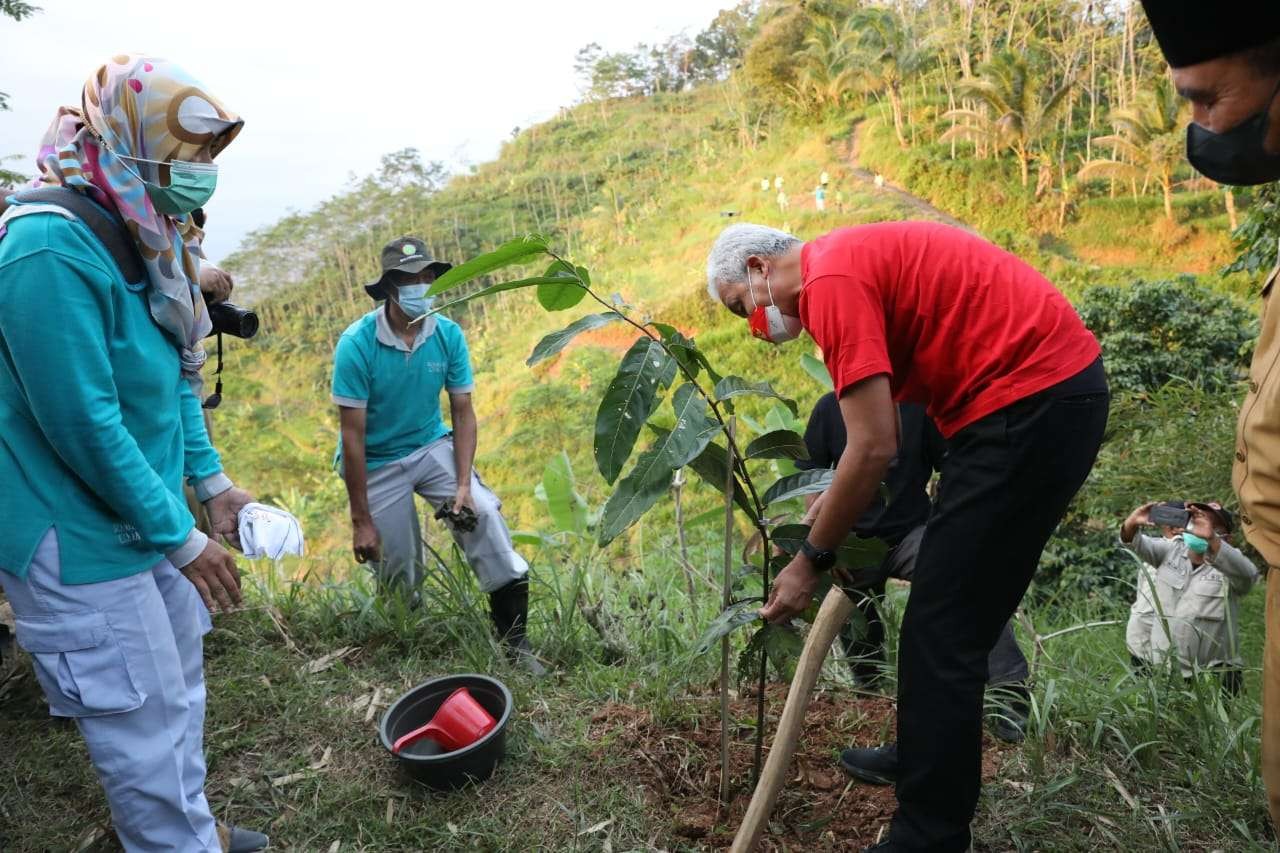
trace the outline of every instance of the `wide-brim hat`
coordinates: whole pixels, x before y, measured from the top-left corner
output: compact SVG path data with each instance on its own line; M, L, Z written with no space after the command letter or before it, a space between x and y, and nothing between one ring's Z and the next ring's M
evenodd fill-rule
M1216 519L1220 527L1228 533L1232 532L1234 528L1234 519L1232 513L1216 502L1187 502L1187 509L1193 508L1200 509Z
M380 256L382 273L377 280L366 285L365 290L371 298L378 300L386 298L384 283L387 273L393 271L416 274L426 269L431 269L437 278L453 267L450 263L435 260L425 242L417 238L405 236L395 239L384 246Z

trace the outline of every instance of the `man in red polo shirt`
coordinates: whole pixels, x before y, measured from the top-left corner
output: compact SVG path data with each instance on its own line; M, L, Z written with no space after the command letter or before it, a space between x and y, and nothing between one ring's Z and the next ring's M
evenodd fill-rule
M837 548L876 492L898 445L894 401L922 403L948 442L938 498L922 541L899 649L898 742L880 755L896 778L899 805L887 840L871 849L882 851L964 851L970 844L969 827L980 789L982 699L988 653L1028 587L1042 550L1093 464L1106 424L1109 394L1098 344L1061 293L1027 263L964 230L929 222L895 222L839 229L806 244L784 232L750 223L730 226L717 239L708 259L708 291L762 338L778 344L807 330L823 351L849 437L829 491L801 552L778 575L761 616L783 622L808 607L820 572L830 568Z

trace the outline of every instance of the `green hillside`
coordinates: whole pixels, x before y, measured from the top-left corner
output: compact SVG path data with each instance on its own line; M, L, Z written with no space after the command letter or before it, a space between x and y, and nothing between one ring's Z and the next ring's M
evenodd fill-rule
M500 497L532 570L531 638L556 675L538 682L508 667L489 636L484 598L440 527L427 524L433 567L421 610L375 596L352 556L345 488L331 465L339 429L328 391L333 348L344 327L374 306L363 292L385 241L413 233L455 264L531 233L588 270L595 289L638 321L666 322L694 340L720 372L768 383L798 403L799 420L775 400L748 396L735 406L741 443L775 428L797 429L825 386L801 365L811 341L770 348L706 296L704 262L715 235L729 222L760 221L810 238L844 224L928 217L968 227L1032 262L1072 299L1102 342L1115 393L1108 436L1094 471L1049 545L1016 624L1036 681L1027 741L988 749L987 779L974 830L981 850L1265 850L1273 844L1258 767L1263 590L1246 597L1241 614L1246 691L1227 701L1212 678L1134 677L1123 640L1136 566L1114 537L1133 506L1174 496L1234 503L1229 476L1240 381L1254 334L1253 278L1221 272L1242 253L1248 271L1274 262L1274 197L1214 187L1193 174L1169 144L1186 122L1178 103L1156 98L1165 68L1137 9L1080 2L875 4L748 2L721 14L703 34L611 55L591 45L578 55L589 87L585 101L511 137L496 159L454 176L407 148L324 203L252 234L225 264L263 318L260 336L230 343L214 438L235 481L302 519L310 553L301 559L243 565L252 593L245 611L221 617L210 639L210 798L219 814L271 828L292 849L719 849L727 846L749 794L759 663L744 655L731 697L731 806L717 807L719 646L700 654L697 642L720 612L725 557L723 495L696 478L604 548L591 530L568 530L547 511L543 472L564 452L589 515L599 511L613 490L598 473L591 449L599 400L637 332L619 322L580 336L562 353L531 368L524 363L540 338L601 306L546 312L525 289L477 299L448 312L467 332L476 379L480 474ZM458 796L425 795L405 787L372 737L379 708L411 685L446 671L496 671L517 697L508 762L492 782ZM893 811L892 791L848 785L833 763L836 748L892 738L893 672L879 693L855 688L841 665L829 661L795 772L772 825L782 849L841 850L872 842ZM42 728L37 690L29 682L13 691L26 747L0 759L0 774L56 795L0 799L0 817L47 823L40 847L71 848L106 814L68 815L56 796L96 800L87 760L70 774L50 757L77 747L74 732ZM758 543L740 512L729 564L738 597L759 596ZM781 709L786 654L768 666L768 735ZM885 608L894 638L908 590L893 586ZM543 270L545 264L503 270L458 292ZM787 460L752 461L763 476L790 472ZM821 212L812 193L824 170L832 180ZM797 499L769 510L795 517ZM675 420L666 401L656 427Z

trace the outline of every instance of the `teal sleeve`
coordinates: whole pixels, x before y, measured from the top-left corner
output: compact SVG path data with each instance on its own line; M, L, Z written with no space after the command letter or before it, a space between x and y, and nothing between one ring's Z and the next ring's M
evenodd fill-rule
M201 404L189 382L185 378L180 380L181 413L184 441L184 473L188 484L200 493L204 485L223 473L220 457L210 441ZM206 500L206 496L198 494L201 500ZM214 487L215 491L226 490Z
M449 362L446 380L446 390L456 392L470 392L474 386L474 381L468 349L465 337L458 326L453 326L442 330L450 335L449 348Z
M367 360L354 337L344 335L339 341L335 350L332 386L332 395L336 401L368 401L370 391L370 373Z
M185 503L169 490L124 426L109 359L107 337L112 308L110 298L112 275L88 258L64 255L47 248L16 259L0 272L0 280L28 279L43 282L40 288L15 288L7 297L6 322L0 332L38 428L68 469L121 519L133 527L148 547L167 555L186 543L195 523Z

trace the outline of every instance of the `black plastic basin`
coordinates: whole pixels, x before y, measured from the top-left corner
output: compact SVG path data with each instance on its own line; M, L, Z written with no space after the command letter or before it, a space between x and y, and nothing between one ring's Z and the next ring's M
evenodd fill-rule
M445 752L434 741L424 738L393 755L405 773L415 781L436 790L449 790L486 779L492 774L505 755L505 731L511 715L513 701L510 691L500 682L490 677L477 674L461 674L432 679L412 689L394 702L383 716L380 727L380 740L389 753L398 738L426 724L452 692L465 686L474 697L497 721L496 727L478 741L460 750Z

